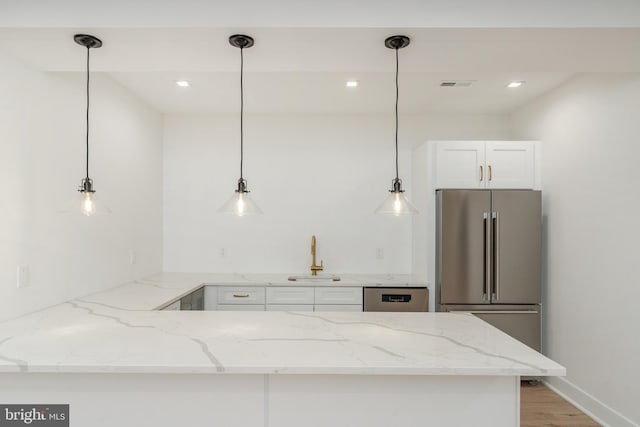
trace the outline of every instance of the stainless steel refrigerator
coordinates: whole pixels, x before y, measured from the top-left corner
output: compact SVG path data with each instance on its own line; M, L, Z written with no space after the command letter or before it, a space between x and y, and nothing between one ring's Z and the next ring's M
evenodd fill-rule
M436 302L438 311L463 311L472 313L540 352L541 242L541 192L529 190L437 190L436 271Z

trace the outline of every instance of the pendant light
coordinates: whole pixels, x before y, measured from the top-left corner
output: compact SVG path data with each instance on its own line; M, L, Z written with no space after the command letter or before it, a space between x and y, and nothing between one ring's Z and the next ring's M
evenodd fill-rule
M395 49L396 59L396 76L395 80L396 86L395 119L395 164L396 176L392 182L392 188L389 195L381 205L376 209L376 213L383 214L389 214L397 216L412 214L417 214L418 211L405 196L402 185L402 181L399 177L398 168L398 100L399 96L398 73L399 69L398 52L401 49L409 45L410 41L409 37L402 35L396 35L387 38L385 41L385 46L391 49Z
M102 41L94 36L85 34L76 34L74 37L75 42L86 48L87 55L86 66L86 174L82 181L78 191L80 195L79 208L81 213L87 216L103 213L110 213L109 209L101 205L96 199L92 180L89 175L89 117L90 95L90 50L93 48L100 48L102 45Z
M254 43L253 37L245 35L237 34L229 37L229 43L233 46L240 49L240 58L241 62L240 73L240 98L241 102L240 115L240 177L234 194L219 210L219 212L234 214L240 216L256 214L262 214L262 211L248 195L247 182L243 176L243 112L244 108L243 93L243 52L245 48L250 48Z

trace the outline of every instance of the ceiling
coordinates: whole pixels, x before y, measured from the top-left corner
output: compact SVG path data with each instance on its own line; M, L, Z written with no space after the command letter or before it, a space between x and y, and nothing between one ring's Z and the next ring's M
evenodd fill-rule
M442 112L479 113L505 113L558 86L578 72L640 72L640 29L454 29L414 28L398 30L379 28L258 28L251 29L201 28L108 28L92 29L38 28L0 29L0 50L39 69L50 72L82 72L85 66L85 52L71 39L75 32L86 32L100 37L105 45L92 53L92 71L107 74L163 113L182 113L237 112L239 105L239 51L228 44L228 35L240 32L254 36L255 46L245 51L245 107L248 112L282 112L355 113L388 112L394 109L394 52L384 47L383 40L390 35L400 33L409 35L412 40L410 46L400 51L400 111L404 113ZM470 87L440 88L440 82L449 80L473 81ZM527 83L517 90L504 87L511 80L523 80ZM345 88L346 79L357 79L361 85L353 90ZM176 87L175 80L187 79L192 86L184 89Z

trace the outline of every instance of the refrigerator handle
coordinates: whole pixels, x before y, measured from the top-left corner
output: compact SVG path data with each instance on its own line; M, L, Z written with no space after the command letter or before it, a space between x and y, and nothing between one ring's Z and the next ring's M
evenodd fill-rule
M490 284L491 280L490 271L491 273L490 264L490 259L491 241L490 236L489 215L488 211L483 213L484 228L483 247L484 247L483 256L483 300L490 300Z
M499 213L495 210L492 214L493 242L493 290L492 301L499 301L500 283L500 234Z

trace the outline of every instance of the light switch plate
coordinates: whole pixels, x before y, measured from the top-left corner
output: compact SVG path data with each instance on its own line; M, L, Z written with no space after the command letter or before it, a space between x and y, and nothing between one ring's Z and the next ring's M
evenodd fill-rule
M17 288L21 288L25 287L29 285L29 269L28 265L18 265L17 268Z

